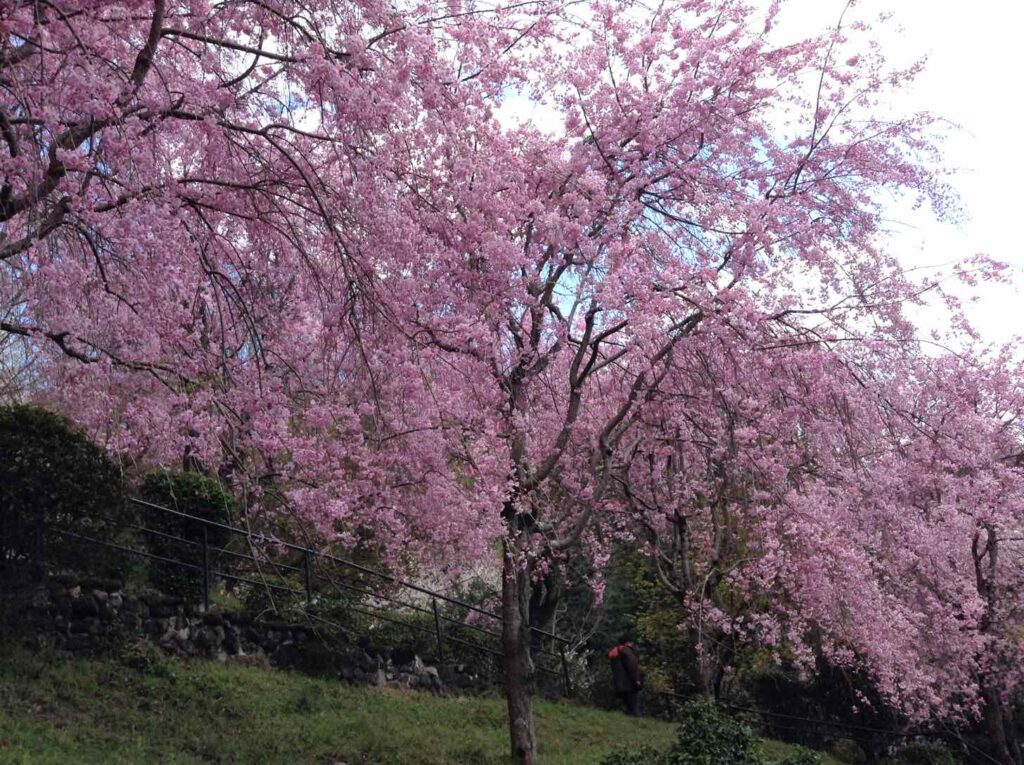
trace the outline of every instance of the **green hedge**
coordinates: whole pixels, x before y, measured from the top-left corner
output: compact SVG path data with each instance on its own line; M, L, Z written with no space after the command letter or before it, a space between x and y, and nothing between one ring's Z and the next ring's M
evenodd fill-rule
M218 551L238 542L230 532L192 519L154 509L143 508L141 512L146 527L156 533L145 534L145 544L152 554L193 566L202 567L204 537L210 551L210 569L231 573L237 566L234 556ZM234 497L223 483L200 473L191 471L178 473L162 470L146 475L139 488L140 499L194 517L229 525L235 521L236 510ZM198 600L202 597L202 572L184 566L153 560L148 568L151 585L164 592Z
M73 535L86 536L111 541L121 540L132 517L124 502L120 469L84 433L59 415L37 407L14 405L0 408L0 568L4 569L7 582L23 578L38 578L46 569L67 568L105 576L122 576L126 558L110 548L88 543Z

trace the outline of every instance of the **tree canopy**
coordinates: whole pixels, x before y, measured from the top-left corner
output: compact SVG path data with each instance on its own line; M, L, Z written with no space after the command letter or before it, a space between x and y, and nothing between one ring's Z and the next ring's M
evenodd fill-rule
M698 640L737 636L807 658L815 650L872 672L885 699L915 717L968 716L995 705L1019 680L1004 669L1016 649L1012 600L1019 577L1020 374L1010 353L937 350L920 339L906 309L943 294L939 282L907 275L887 246L884 195L905 195L945 216L955 211L936 153L937 120L928 115L886 116L885 103L919 68L892 69L878 49L857 45L872 29L849 19L815 38L779 45L770 33L780 8L703 0L511 3L297 0L8 2L0 12L0 259L8 303L0 329L36 348L40 394L117 450L156 465L194 461L213 467L256 506L271 492L326 536L352 545L368 534L398 563L411 557L451 567L488 558L502 542L505 651L513 752L523 762L537 757L528 702L530 589L570 555L606 556L609 539L633 539L653 556ZM541 103L557 117L558 130L503 123L497 115L513 93ZM999 267L980 259L955 270L966 279L998 278ZM964 318L950 299L950 331L969 341ZM747 606L731 608L720 596L725 586Z

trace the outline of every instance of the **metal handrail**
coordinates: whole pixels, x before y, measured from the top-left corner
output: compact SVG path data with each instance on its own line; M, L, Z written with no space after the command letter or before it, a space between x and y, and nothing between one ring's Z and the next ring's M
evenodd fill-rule
M106 519L123 527L201 549L202 564L185 561L53 526L51 530L70 537L190 570L201 575L204 604L208 609L211 576L301 596L302 590L269 581L260 581L217 569L211 563L210 554L229 556L255 564L258 572L261 565L269 565L274 571L281 570L304 575L307 604L313 603L314 581L324 581L335 587L351 591L426 615L433 615L433 629L349 604L349 610L436 636L439 661L443 661L445 643L460 645L498 657L504 656L500 650L446 633L453 629L466 629L482 635L500 639L502 633L441 614L438 609L439 601L502 623L502 616L492 611L343 557L299 545L228 524L194 515L137 498L128 498L130 502L141 507L175 516L199 524L203 531L201 540L190 539L138 523L119 522L112 518ZM420 606L392 596L315 573L313 564L317 560L371 576L388 583L429 597L432 607ZM549 675L562 675L566 693L571 692L566 652L569 641L547 630L531 626L531 633L558 643L558 652L537 646L533 653L552 657L561 661L561 673L536 663L536 670ZM208 532L212 529L240 536L250 543L251 555L209 544ZM303 564L296 566L258 557L253 542L284 549L301 555ZM361 606L380 609L374 605L360 602ZM442 623L449 626L449 630L442 630Z
M169 508L136 498L128 498L132 503L169 513L199 523L263 542L280 546L308 555L337 563L349 568L372 575L400 586L489 617L500 622L502 618L499 614L405 580L391 574L386 573L338 556L269 537L262 534L252 534L250 531ZM530 631L568 646L568 640L548 631L532 626Z

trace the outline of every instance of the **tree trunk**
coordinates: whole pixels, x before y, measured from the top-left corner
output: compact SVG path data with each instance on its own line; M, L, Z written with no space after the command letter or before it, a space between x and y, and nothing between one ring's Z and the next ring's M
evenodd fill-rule
M554 632L554 618L564 587L564 576L558 562L550 563L549 571L541 577L531 577L531 582L529 604L529 623L530 627ZM536 651L542 649L540 632L531 630L531 650Z
M1012 728L1007 718L1007 714L1001 699L1001 694L998 688L983 680L982 685L982 692L984 704L984 721L994 754L1003 765L1020 765L1020 760Z
M689 635L695 660L695 686L699 694L707 698L717 700L720 695L722 679L724 675L724 669L719 652L711 643L711 639L695 628L690 628Z
M503 546L502 627L505 687L509 720L512 762L518 765L533 765L539 762L537 750L531 698L534 670L530 648L529 600L531 589L529 566L516 540L506 539Z
M1022 757L1010 711L1004 703L1001 683L995 673L988 676L984 675L980 678L980 689L984 705L984 721L995 756L1004 765L1022 765ZM972 544L977 592L985 598L986 610L981 620L980 631L984 636L992 633L997 613L997 584L999 540L995 526L984 524L976 531Z

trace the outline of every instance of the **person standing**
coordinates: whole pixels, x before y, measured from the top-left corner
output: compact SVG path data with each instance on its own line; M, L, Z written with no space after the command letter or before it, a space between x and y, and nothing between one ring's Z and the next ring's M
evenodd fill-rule
M611 663L614 693L623 703L625 707L626 714L630 716L640 716L640 693L642 686L638 660L631 637L624 634L619 640L617 645L608 653Z

